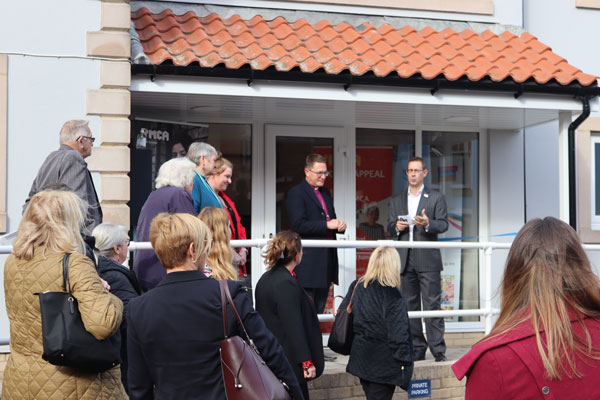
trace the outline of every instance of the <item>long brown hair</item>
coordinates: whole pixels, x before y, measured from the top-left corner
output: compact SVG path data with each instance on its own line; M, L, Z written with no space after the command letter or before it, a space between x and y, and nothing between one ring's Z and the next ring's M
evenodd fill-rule
M288 231L281 231L268 243L263 254L267 264L266 270L271 269L277 265L286 265L293 261L302 250L302 246L300 237L297 233Z
M581 377L574 363L574 353L594 358L600 358L598 349L593 349L591 338L581 316L600 317L600 280L593 272L588 258L575 231L567 224L553 217L530 220L518 233L509 252L501 288L502 299L500 315L492 331L486 340L504 334L525 321L530 321L536 334L537 345L548 379L560 379L563 371L569 376ZM584 334L579 336L574 334L570 320L569 311L576 316ZM545 340L541 339L540 329L545 332Z
M207 264L211 269L213 273L213 277L218 280L237 280L237 274L232 264L233 256L233 251L230 244L229 217L226 211L222 209L214 207L207 207L202 209L198 217L206 224L212 233L213 244L207 259Z

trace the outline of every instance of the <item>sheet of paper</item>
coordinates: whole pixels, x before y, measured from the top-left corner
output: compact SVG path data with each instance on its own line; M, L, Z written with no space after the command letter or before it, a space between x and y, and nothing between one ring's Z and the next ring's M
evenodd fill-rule
M413 217L409 215L398 215L398 220L402 220L407 222L409 225L413 225L414 224L413 219Z

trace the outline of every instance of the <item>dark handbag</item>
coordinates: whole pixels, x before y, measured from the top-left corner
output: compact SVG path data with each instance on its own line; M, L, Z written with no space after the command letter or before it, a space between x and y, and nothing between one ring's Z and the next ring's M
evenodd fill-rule
M225 339L220 344L221 365L226 395L227 400L292 400L288 392L287 386L276 377L263 360L252 340L247 333L233 301L226 281L221 280L219 283L221 295ZM226 299L229 303L248 341L244 341L240 336L228 337Z
M98 340L85 329L78 307L77 301L72 294L68 274L68 267L69 253L63 259L63 286L64 292L54 292L34 293L39 296L42 326L43 346L42 358L54 365L67 366L88 372L103 372L121 363L120 353L121 343L121 338L119 330L112 336L104 340Z
M334 321L328 341L328 347L335 352L344 355L349 355L351 351L351 348L354 337L353 324L353 317L351 307L353 297L357 287L359 285L359 281L357 281L353 289L348 305L345 309L340 308L335 316Z

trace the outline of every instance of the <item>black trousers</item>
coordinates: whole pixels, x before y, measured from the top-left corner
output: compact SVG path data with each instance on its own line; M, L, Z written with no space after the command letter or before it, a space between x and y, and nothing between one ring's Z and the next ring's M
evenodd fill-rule
M365 380L361 378L360 381L366 396L366 400L391 400L393 396L395 390L395 386L390 384L382 384L369 381Z
M309 400L309 393L308 386L306 381L299 383L301 390L303 394L304 400Z
M316 310L318 314L323 314L326 305L327 299L329 292L329 287L327 288L304 288L307 293L313 301L315 305Z
M401 276L401 291L406 301L407 305L408 311L421 311L421 302L424 310L440 310L441 306L441 275L440 271L435 271L419 272L410 251L408 250L407 264L404 272ZM423 334L422 323L422 319L410 319L410 325L414 351L415 355L424 355L428 346L433 355L445 354L446 348L444 337L445 326L443 318L425 318L425 324L427 337L427 341Z

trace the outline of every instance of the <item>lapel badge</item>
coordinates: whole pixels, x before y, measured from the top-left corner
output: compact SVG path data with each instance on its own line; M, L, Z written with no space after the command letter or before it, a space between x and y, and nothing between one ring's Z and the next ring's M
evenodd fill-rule
M422 195L426 198L427 198L430 196L426 193L425 193Z

